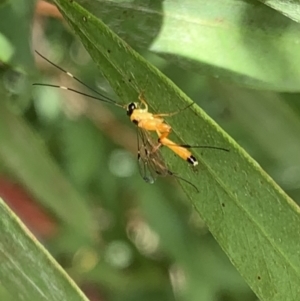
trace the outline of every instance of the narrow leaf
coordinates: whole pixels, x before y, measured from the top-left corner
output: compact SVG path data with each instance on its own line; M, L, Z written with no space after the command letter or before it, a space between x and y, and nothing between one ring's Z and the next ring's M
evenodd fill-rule
M179 3L173 0L157 1L146 1L139 3L128 1L111 1L103 0L98 2L79 0L86 7L100 18L133 47L140 49L146 48L185 69L193 70L197 74L202 74L213 76L219 79L226 79L250 87L279 91L299 91L300 61L299 25L271 8L257 1L237 0L216 0L212 1L200 0L183 0ZM292 14L299 19L299 1L270 0L262 1L285 14Z
M75 284L42 246L32 235L10 210L0 198L0 200L0 259L0 275L1 283L14 298L14 300L22 300L26 301L39 300L55 301L60 300L87 301L87 299Z
M194 183L200 191L199 195L189 184L182 184L193 205L207 224L210 230L236 267L260 299L276 301L289 300L299 300L300 262L299 252L300 227L299 210L296 205L261 168L258 164L225 133L195 104L193 107L167 120L174 130L174 140L193 145L201 144L225 147L230 149L230 153L195 149L194 153L201 164L197 173L191 170L185 162L170 153L166 158L171 170ZM103 23L74 2L55 0L58 6L108 80L124 102L136 101L139 93L144 90L146 99L154 112L173 112L186 106L190 100L171 82L156 69L148 63L117 36L106 27Z

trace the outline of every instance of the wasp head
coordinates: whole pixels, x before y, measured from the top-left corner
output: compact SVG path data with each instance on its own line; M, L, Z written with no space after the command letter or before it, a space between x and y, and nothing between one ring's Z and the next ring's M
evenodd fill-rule
M135 103L130 103L129 105L128 103L127 110L127 115L130 116L132 115L133 111L137 109L137 104Z

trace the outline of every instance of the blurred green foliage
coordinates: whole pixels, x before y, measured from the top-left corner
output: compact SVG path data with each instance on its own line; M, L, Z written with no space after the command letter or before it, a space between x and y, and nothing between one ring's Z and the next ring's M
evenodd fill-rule
M112 98L116 97L104 78L100 75L87 53L62 19L48 16L41 8L33 15L33 5L17 10L14 0L1 6L0 32L9 47L1 47L1 85L2 113L11 123L13 134L24 136L24 149L32 155L33 162L22 162L22 148L17 159L17 149L9 162L3 154L0 163L1 177L15 181L27 187L29 179L44 188L46 199L35 194L35 202L45 205L58 228L55 235L42 237L44 245L92 300L181 300L252 301L256 298L216 243L199 217L194 212L181 190L172 179L159 179L155 184L150 186L143 182L138 172L136 158L136 132L121 109L90 101L71 93L53 89L30 86L34 82L57 83L81 90L76 83L38 57L35 68L33 64L34 55L29 49L37 49L57 64L70 71L89 85L97 88ZM136 32L128 34L128 25L121 23L132 20L139 9L122 14L125 8L121 5L114 5L115 15L107 14L103 19L125 38L147 59L155 65L196 102L240 144L244 147L294 200L299 201L300 143L298 137L300 122L299 94L293 86L294 93L288 93L283 89L255 90L255 81L251 81L251 88L231 82L225 76L221 79L214 77L203 64L203 72L192 70L184 57L150 51L162 29L163 15L148 25L145 19L143 25L134 27ZM54 158L56 164L46 160L44 169L55 170L55 178L37 173L40 156ZM55 190L64 191L70 187L74 191L73 198L60 200L49 207L49 202L55 199ZM194 266L187 279L180 263L190 260L185 255L190 253ZM32 132L37 145L26 145L28 133ZM1 287L0 300L10 300L9 293ZM151 19L151 12L161 7L158 3L143 13ZM268 10L266 14L276 14L262 5L256 4L251 9ZM15 26L7 26L15 19L21 31L16 35ZM53 217L54 207L64 213L60 216ZM104 3L86 3L98 8ZM279 51L273 60L282 60ZM115 4L107 1L105 10L109 11L108 6ZM150 28L151 32L143 37L143 32ZM294 30L299 32L299 26L293 24ZM293 66L296 71L300 73L300 66ZM6 145L1 140L1 148L5 150ZM22 212L22 201L17 209ZM289 87L288 83L283 83L282 87ZM182 236L187 243L182 245ZM228 74L226 69L221 75ZM13 145L13 140L6 139Z

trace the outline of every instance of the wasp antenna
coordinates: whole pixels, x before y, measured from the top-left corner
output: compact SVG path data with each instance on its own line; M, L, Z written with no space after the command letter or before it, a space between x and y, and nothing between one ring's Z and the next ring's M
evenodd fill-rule
M36 83L32 85L47 86L56 88L60 88L71 91L75 93L83 95L92 98L108 103L111 103L117 106L122 107L124 107L115 101L104 95L95 89L91 87L75 76L61 67L57 65L44 56L39 52L36 50L34 51L42 58L50 64L56 68L63 72L67 75L72 78L83 86L100 96L101 97L95 97L91 95L78 91L74 89L60 86Z
M94 99L99 100L106 103L112 104L111 102L106 100L107 99L103 99L99 97L98 97L82 92L68 87L56 85L50 84L38 83L34 83L31 85L37 86L41 86L54 88L71 91L72 92L86 97ZM119 106L123 108L123 106L118 104L114 104L117 106Z

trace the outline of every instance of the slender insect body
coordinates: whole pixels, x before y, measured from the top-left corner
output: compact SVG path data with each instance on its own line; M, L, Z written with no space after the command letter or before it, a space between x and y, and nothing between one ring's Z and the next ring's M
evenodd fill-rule
M157 117L153 114L148 112L146 109L139 109L135 108L131 113L130 117L131 121L141 128L147 131L156 131L158 138L158 145L153 148L152 152L157 151L162 145L167 147L184 160L193 166L198 166L198 161L187 148L177 144L167 138L170 134L172 129L171 126L165 123L163 118Z
M153 114L148 112L147 108L145 109L140 109L136 108L131 111L130 117L131 121L135 124L140 128L147 131L155 131L158 136L158 143L151 151L152 153L157 151L161 146L165 146L172 150L173 152L193 166L198 166L198 161L187 148L179 145L167 138L170 134L172 129L171 126L165 123L163 118L158 117ZM131 103L128 108L132 107Z
M197 166L198 165L198 161L197 160L187 148L177 144L167 138L162 138L161 140L160 138L160 143L165 146L172 150L175 153L184 160L186 161L193 166Z

